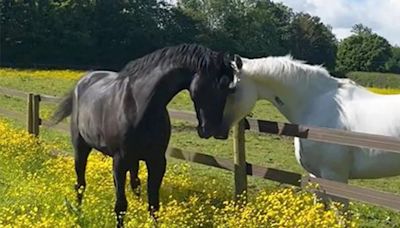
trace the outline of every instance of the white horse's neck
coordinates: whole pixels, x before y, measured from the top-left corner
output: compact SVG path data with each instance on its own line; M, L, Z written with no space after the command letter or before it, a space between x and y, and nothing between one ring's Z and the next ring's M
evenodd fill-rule
M255 59L243 59L243 66L241 70L242 77L246 77L252 80L257 88L258 99L266 99L273 103L290 122L301 123L309 104L313 103L313 99L316 99L324 94L331 92L339 87L339 82L337 79L330 77L329 73L322 67L308 65L286 56L287 57L271 57Z
M400 95L383 96L372 93L348 79L336 79L330 76L328 72L320 67L307 65L287 57L270 57L268 58L254 59L236 58L232 64L236 65L240 81L235 92L228 97L224 112L223 126L231 126L247 115L253 108L257 100L264 99L271 101L290 122L312 126L326 127L368 133L400 137ZM339 181L346 181L350 178L375 178L396 175L400 175L400 157L396 154L378 150L343 146L344 145L322 144L305 140L295 140L295 146L296 156L298 161L307 171L323 178ZM228 135L228 131L221 131L223 136Z

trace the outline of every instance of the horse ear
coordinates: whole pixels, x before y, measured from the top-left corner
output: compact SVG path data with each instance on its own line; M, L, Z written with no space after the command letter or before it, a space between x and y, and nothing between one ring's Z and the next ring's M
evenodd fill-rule
M243 64L241 57L239 55L235 54L234 56L234 60L238 70L240 70L242 68Z

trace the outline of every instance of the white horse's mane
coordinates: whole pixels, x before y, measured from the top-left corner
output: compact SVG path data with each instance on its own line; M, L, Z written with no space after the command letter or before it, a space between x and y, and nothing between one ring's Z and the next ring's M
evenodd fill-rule
M243 68L242 70L250 76L257 77L261 79L265 77L279 77L279 80L288 80L293 81L302 80L300 81L309 80L332 80L333 78L329 73L323 66L319 65L311 65L307 64L303 61L294 59L290 54L285 56L273 56L254 59L249 59L243 58Z
M350 79L346 78L336 78L330 75L330 73L321 65L314 65L308 64L304 61L295 59L290 55L284 56L273 56L251 59L245 58L241 58L243 63L241 68L239 71L234 61L232 62L233 68L239 72L238 79L240 82L241 77L247 77L252 79L261 83L277 83L282 84L289 88L302 88L308 91L311 87L312 90L321 92L339 88L359 88L369 93L366 89Z

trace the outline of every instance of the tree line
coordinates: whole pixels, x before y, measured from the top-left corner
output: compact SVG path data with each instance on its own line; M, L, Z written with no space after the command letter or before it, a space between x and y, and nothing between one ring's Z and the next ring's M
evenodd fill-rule
M165 0L34 0L27 1L17 0L0 0L1 56L1 64L30 64L34 63L65 66L81 65L85 66L89 65L118 70L130 60L140 57L156 49L185 42L189 43L196 42L217 50L227 51L249 57L292 54L296 58L304 60L312 64L322 64L332 71L387 71L396 72L400 71L400 49L389 44L386 40L362 25L355 28L353 36L338 42L330 27L322 23L319 18L305 13L298 13L284 5L266 0L179 0L174 4Z

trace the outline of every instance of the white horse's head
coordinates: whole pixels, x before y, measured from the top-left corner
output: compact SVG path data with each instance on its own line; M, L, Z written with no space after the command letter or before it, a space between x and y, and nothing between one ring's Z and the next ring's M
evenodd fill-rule
M257 88L253 81L247 77L243 71L243 65L247 60L237 55L234 56L234 61L232 61L232 65L236 72L235 73L237 79L235 92L229 95L225 105L222 124L218 132L215 136L215 138L222 139L227 139L231 126L237 123L248 114L249 114L255 104L257 100Z
M220 128L216 137L222 139L227 138L230 127L246 116L252 109L258 99L264 99L270 102L290 121L294 122L299 121L302 116L309 105L315 98L327 93L338 88L338 82L330 76L327 70L322 67L309 65L299 60L294 60L291 56L273 57L266 57L254 59L243 58L236 55L232 63L235 73L239 80L237 84L235 93L229 95L224 109L223 120Z

